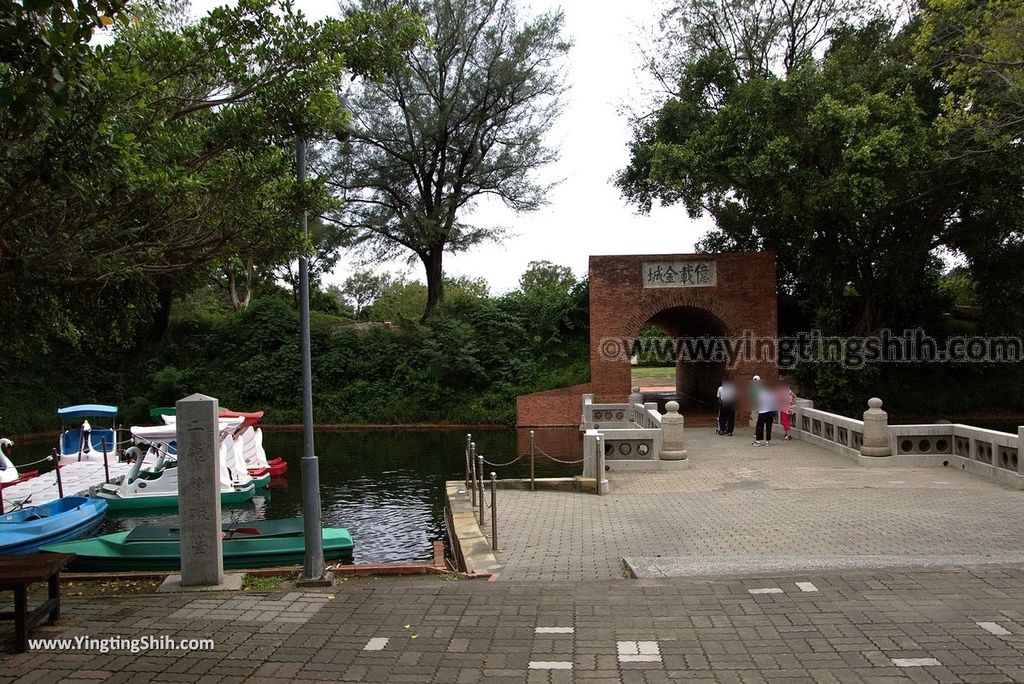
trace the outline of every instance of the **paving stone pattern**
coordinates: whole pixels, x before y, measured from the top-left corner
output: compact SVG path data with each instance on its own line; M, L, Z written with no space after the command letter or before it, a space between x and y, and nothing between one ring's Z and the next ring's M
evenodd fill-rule
M964 563L1024 561L1024 526L1019 522L1023 493L953 468L919 467L868 468L809 444L776 440L771 447L753 447L741 429L732 437L717 437L711 429L688 429L687 442L691 464L687 470L652 473L609 472L611 494L602 497L564 492L501 491L499 497L499 559L502 580L544 580L601 579L621 575L625 555L660 560L672 574L729 574L787 570L794 567L857 568L942 565Z
M416 580L356 580L341 585L303 622L241 620L231 614L245 597L226 596L218 607L210 596L165 595L67 600L65 624L35 631L34 636L63 636L80 633L96 638L148 634L216 639L215 651L180 653L33 652L5 657L0 682L104 681L109 682L209 682L267 684L274 682L432 682L447 683L672 682L1024 682L1024 569L988 567L909 572L835 573L752 579L708 579L678 578L561 583ZM536 626L574 626L573 633L537 633ZM782 587L782 594L749 594L751 587ZM1010 634L997 636L978 624L996 623ZM802 592L796 582L813 582L818 592ZM365 650L369 642L386 640L381 650Z

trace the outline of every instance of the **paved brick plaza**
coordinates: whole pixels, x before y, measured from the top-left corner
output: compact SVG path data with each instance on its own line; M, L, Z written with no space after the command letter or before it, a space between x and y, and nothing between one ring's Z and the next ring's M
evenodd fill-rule
M1023 493L952 468L865 468L832 453L800 441L781 442L767 448L753 448L744 428L731 438L716 436L710 428L687 430L690 469L661 473L609 472L611 495L600 497L561 492L499 492L499 560L504 564L501 579L532 580L602 579L620 575L624 556L650 560L658 557L672 575L738 574L806 568L890 567L1024 561Z
M161 594L67 599L61 625L36 629L32 637L137 638L143 636L215 639L214 651L185 653L155 650L138 653L51 649L4 657L0 681L294 682L623 682L1024 682L1024 536L1019 513L1023 494L949 468L866 469L798 441L755 450L744 437L718 438L709 431L689 431L692 468L662 474L612 473L610 496L542 492L499 492L504 569L497 582L431 577L347 580L330 590L269 594ZM652 579L622 579L622 556L630 556Z
M314 594L284 594L259 601L250 596L159 595L67 601L65 626L38 630L37 635L138 636L148 634L215 638L214 652L121 654L31 652L5 658L1 681L185 681L259 684L284 681L448 682L756 682L1024 682L1024 570L989 567L909 572L831 573L755 579L716 580L680 578L565 583L450 581L434 578L348 581L326 599ZM261 619L273 602L289 621Z

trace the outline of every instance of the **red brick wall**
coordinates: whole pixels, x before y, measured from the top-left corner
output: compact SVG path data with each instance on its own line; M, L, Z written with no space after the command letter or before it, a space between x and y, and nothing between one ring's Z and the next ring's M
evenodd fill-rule
M631 366L628 358L610 359L601 351L602 340L632 338L653 318L668 309L686 307L710 313L720 322L725 335L740 337L746 332L758 337L776 337L777 330L775 255L767 252L743 252L713 255L716 263L716 285L706 287L666 288L647 288L643 287L642 266L645 261L669 261L690 258L708 258L712 255L661 255L591 256L589 270L590 288L590 344L591 384L522 396L517 399L518 424L523 425L573 424L579 421L580 394L593 392L597 403L625 401L630 389ZM775 361L762 362L742 362L727 374L743 390L754 373L771 383L778 377ZM553 415L565 423L549 423ZM685 331L685 323L679 329Z
M517 424L523 426L579 426L581 418L582 395L590 392L590 384L588 383L528 394L517 397Z

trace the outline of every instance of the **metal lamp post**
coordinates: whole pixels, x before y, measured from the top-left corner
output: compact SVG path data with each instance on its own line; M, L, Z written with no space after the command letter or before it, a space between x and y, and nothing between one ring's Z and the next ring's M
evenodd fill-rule
M303 579L309 581L319 580L326 574L322 539L322 517L319 482L319 464L315 451L313 427L309 290L309 257L304 253L299 257L299 296L303 392L303 419L304 449L301 465L305 547ZM297 180L303 184L306 179L306 140L300 136L296 141L297 163ZM308 213L303 209L301 223L304 238L308 236Z
M322 514L319 478L319 463L315 450L313 426L309 288L309 258L304 252L299 259L299 297L303 390L303 422L304 448L301 466L305 548L302 582L316 582L325 579L325 565L322 535ZM306 183L306 139L300 135L296 138L297 177L298 183ZM308 237L308 215L304 208L301 220L303 236ZM351 135L350 123L337 137L345 143ZM338 101L345 112L349 111L347 100L342 95Z

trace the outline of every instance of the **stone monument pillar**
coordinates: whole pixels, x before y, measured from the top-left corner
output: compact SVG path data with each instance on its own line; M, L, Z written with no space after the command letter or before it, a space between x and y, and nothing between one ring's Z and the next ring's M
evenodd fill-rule
M678 412L679 404L675 401L669 401L666 405L666 413L661 417L663 440L662 449L660 455L660 460L676 461L685 460L688 454L684 446L684 417Z
M194 394L176 402L176 432L178 452L178 474L181 557L181 587L215 586L224 584L219 467L218 400L199 394Z
M863 413L864 424L862 445L860 449L860 455L867 457L886 457L891 456L891 452L887 427L887 413L881 409L882 400L878 398L870 398L868 402L869 409Z

